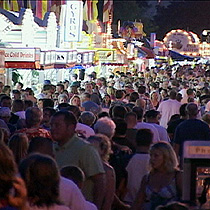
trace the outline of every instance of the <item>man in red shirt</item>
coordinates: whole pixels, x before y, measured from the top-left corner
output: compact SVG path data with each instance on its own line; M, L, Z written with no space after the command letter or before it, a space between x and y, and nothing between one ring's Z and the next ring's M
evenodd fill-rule
M42 112L39 108L35 107L31 107L27 109L25 114L26 118L25 122L26 124L26 128L21 129L15 132L18 133L26 133L27 137L28 137L29 141L34 137L40 137L38 136L49 138L51 138L50 132L40 127L40 123L41 123L43 117Z

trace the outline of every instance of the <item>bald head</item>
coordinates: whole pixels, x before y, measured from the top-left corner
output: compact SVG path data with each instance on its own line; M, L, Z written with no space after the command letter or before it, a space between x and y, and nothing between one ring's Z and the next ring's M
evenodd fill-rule
M40 124L42 120L42 111L37 107L29 107L26 111L25 115L26 117L26 124L28 128L34 127L38 127Z
M198 107L195 103L189 103L188 105L187 103L186 110L186 111L190 119L192 118L196 118L198 113L199 112Z

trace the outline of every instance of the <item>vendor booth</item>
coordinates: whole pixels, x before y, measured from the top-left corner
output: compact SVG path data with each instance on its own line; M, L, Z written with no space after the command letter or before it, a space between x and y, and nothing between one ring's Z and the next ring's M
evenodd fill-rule
M182 199L186 202L190 203L190 204L198 207L203 210L206 209L210 209L210 145L208 141L186 141L184 145L184 149L183 178L183 194Z

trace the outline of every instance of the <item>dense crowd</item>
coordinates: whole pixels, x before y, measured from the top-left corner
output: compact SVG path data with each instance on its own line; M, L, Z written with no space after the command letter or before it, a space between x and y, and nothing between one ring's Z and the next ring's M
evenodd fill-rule
M32 88L23 86L22 82L17 82L13 88L0 82L0 209L5 209L65 210L69 209L74 210L124 210L188 209L187 205L182 204L182 187L184 142L188 140L210 140L210 71L207 65L198 64L193 66L189 65L176 65L163 68L148 68L143 72L130 71L111 74L106 78L98 76L95 71L81 79L76 73L71 75L70 81L62 81L55 85L49 80L45 80L41 92L35 95Z

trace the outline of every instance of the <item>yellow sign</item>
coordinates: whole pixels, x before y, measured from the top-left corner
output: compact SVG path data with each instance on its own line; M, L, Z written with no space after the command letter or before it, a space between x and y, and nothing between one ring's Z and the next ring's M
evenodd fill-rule
M96 56L99 61L115 61L116 59L116 50L100 50L96 52Z

